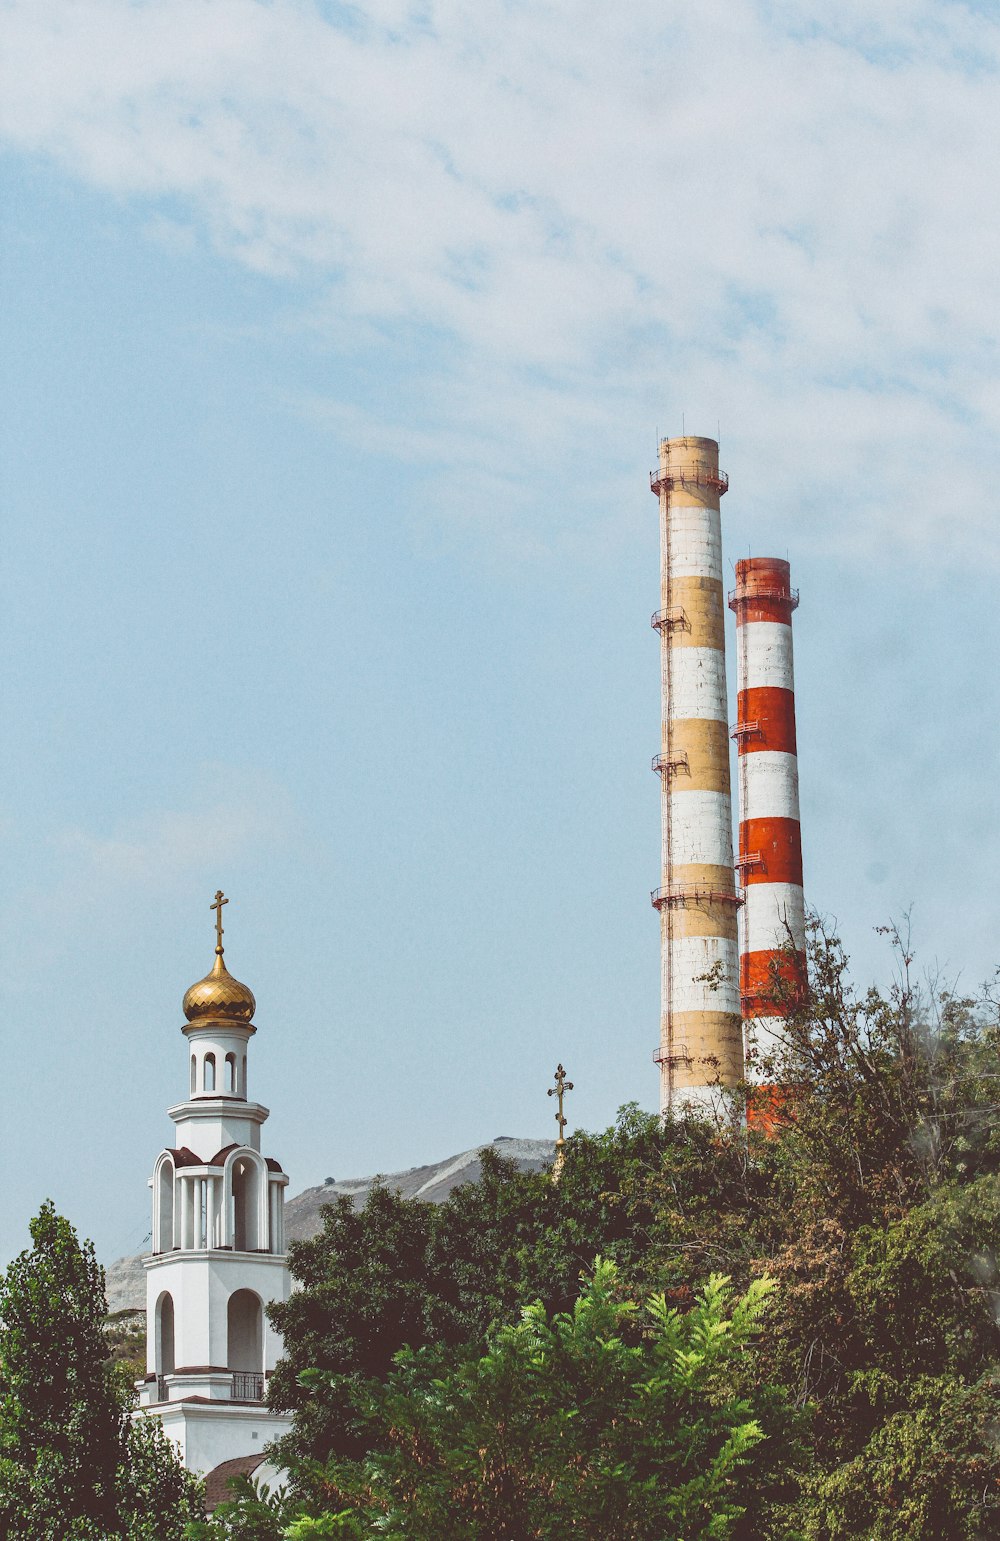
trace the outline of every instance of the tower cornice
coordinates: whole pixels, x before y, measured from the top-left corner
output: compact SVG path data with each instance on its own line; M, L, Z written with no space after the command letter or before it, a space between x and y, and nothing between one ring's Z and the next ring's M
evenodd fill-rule
M249 1021L245 1023L222 1017L206 1017L183 1025L181 1030L185 1037L190 1040L213 1033L242 1038L246 1041L257 1032L257 1026Z
M192 1100L188 1100L168 1108L168 1115L175 1124L188 1120L201 1120L216 1119L220 1117L233 1118L262 1125L270 1115L270 1110L262 1104L246 1101L234 1096L203 1097Z

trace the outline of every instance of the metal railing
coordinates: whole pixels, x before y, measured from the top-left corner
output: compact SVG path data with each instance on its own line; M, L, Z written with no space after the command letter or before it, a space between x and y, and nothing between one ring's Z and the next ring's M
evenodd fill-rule
M660 753L652 758L652 771L670 776L682 771L690 772L689 760L686 752L675 754Z
M763 600L787 603L793 611L799 604L799 590L795 588L779 588L772 586L751 587L741 586L728 592L728 607L735 610L740 603L751 603L757 600Z
M260 1372L234 1372L232 1382L232 1400L237 1401L262 1402L264 1395L265 1376Z
M669 465L650 472L650 484L652 493L659 495L661 488L670 488L676 485L683 486L702 486L715 490L721 496L729 489L729 479L727 474L721 470L714 473L698 468L687 469Z
M656 909L670 908L686 903L715 903L728 904L739 908L744 902L743 896L738 892L719 890L695 883L679 883L656 889L651 892L651 903Z
M650 623L652 628L661 631L671 631L677 629L691 630L691 624L683 607L675 606L653 612Z

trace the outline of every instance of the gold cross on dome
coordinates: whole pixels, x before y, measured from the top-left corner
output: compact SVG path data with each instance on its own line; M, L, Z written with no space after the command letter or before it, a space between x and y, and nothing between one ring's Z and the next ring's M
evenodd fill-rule
M558 1096L558 1110L555 1116L559 1131L556 1143L556 1154L552 1175L553 1181L558 1181L565 1159L565 1144L564 1131L567 1121L563 1109L564 1093L574 1090L573 1083L566 1080L566 1072L560 1062L555 1073L556 1086L547 1090L547 1096Z
M222 923L222 907L230 901L224 897L222 890L217 890L215 896L215 901L209 906L216 914L216 952L220 957L223 953L222 937L224 933Z

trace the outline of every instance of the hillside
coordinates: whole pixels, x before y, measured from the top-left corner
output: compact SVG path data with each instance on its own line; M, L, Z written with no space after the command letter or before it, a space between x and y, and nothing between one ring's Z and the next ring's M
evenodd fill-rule
M443 1201L453 1189L464 1183L478 1180L481 1169L478 1153L488 1146L478 1146L433 1164L415 1167L402 1172L379 1175L386 1185L406 1197L431 1202ZM328 1180L323 1184L305 1190L286 1202L286 1236L289 1241L309 1238L319 1231L321 1224L320 1209L339 1195L346 1194L360 1207L377 1177L370 1176L356 1179ZM124 1311L140 1311L145 1309L145 1278L141 1254L118 1259L107 1270L108 1314ZM488 1144L524 1171L540 1171L551 1163L554 1151L554 1141L498 1137Z

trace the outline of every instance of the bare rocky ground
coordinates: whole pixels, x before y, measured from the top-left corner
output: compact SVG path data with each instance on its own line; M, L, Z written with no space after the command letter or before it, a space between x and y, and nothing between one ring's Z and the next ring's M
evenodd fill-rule
M480 1150L491 1147L525 1171L539 1172L551 1164L554 1153L554 1141L498 1137L486 1146L476 1147L436 1163L381 1176L382 1183L406 1197L429 1202L441 1202L459 1185L477 1180L481 1172ZM377 1178L373 1177L339 1180L328 1179L324 1184L307 1189L285 1203L286 1235L289 1241L309 1238L321 1230L321 1208L342 1194L348 1195L359 1208ZM124 1311L141 1313L145 1307L145 1276L141 1254L119 1259L107 1269L107 1291L109 1316Z

